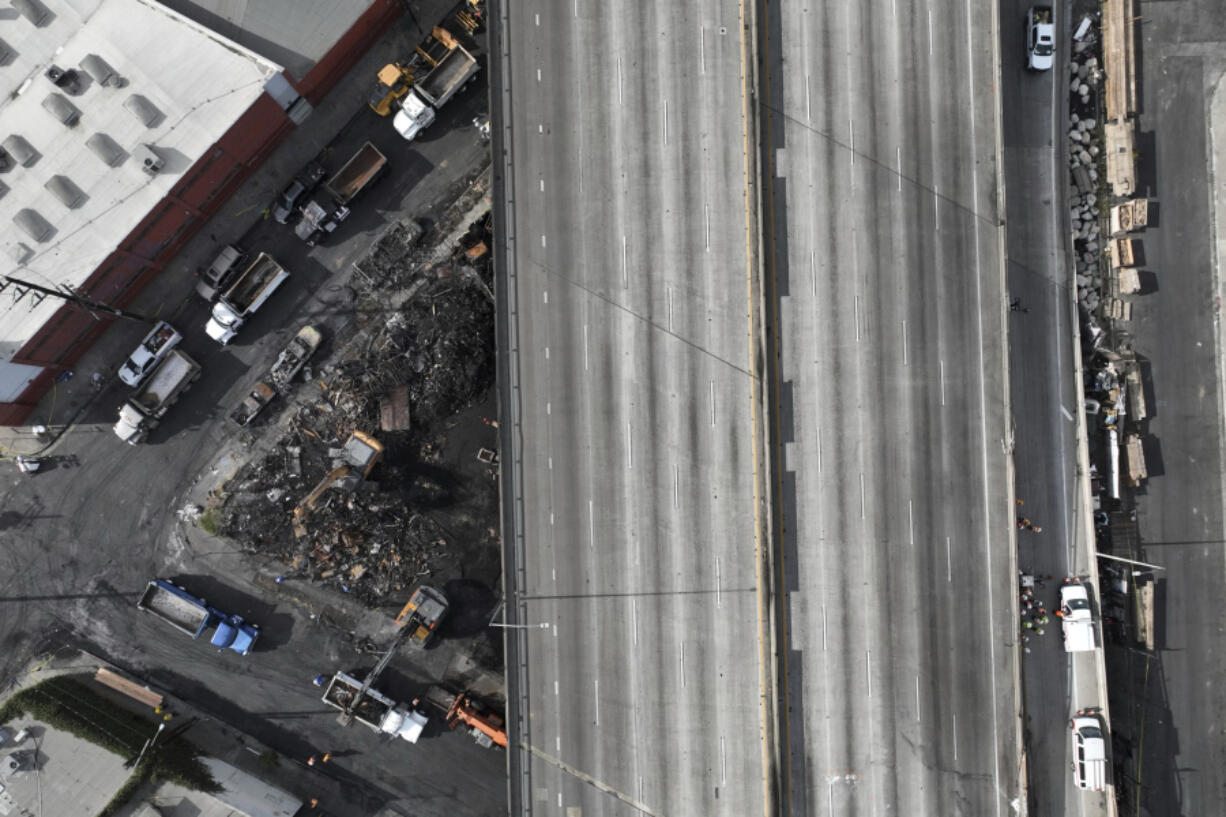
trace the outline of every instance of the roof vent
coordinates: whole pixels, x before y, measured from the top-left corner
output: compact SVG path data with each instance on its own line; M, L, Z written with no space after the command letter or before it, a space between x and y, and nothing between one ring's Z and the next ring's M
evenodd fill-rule
M122 87L128 83L101 57L90 53L81 60L81 68L95 81L100 85L111 87Z
M74 209L87 199L85 193L67 177L60 175L55 175L50 178L44 186L50 192L67 208Z
M5 151L21 166L30 167L39 157L39 153L21 135L13 134L3 140L2 145Z
M66 126L71 127L75 126L80 117L80 112L73 103L64 96L56 92L53 92L43 99L42 106Z
M69 93L76 93L80 90L79 80L79 76L74 69L63 69L56 65L52 65L45 71L44 75L58 87L65 89Z
M21 242L17 242L16 244L7 246L6 251L9 257L18 265L24 265L34 253L32 249L27 245Z
M52 15L49 10L37 0L11 0L12 7L37 27L49 22Z
M151 176L155 175L164 167L164 159L158 155L151 145L142 144L133 149L133 154L141 164L143 170Z
M125 151L110 137L104 133L96 132L86 139L86 146L109 167L114 167L121 163L125 156Z
M13 218L14 223L36 242L44 242L52 236L55 231L51 224L37 212L28 208L23 208L16 213Z
M161 111L145 97L139 94L132 94L124 101L124 107L130 112L143 124L148 128L154 128L163 118Z

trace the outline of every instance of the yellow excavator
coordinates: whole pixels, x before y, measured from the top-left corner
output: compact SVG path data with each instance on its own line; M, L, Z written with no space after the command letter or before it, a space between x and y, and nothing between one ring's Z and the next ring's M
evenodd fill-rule
M306 520L316 503L325 491L353 475L352 484L368 477L371 471L381 458L385 447L372 437L360 431L355 430L344 445L343 452L344 463L332 469L293 510L291 525L295 538L302 538L307 535ZM355 469L360 473L360 477L354 473Z
M392 112L397 101L407 95L414 82L414 67L412 62L405 64L393 62L386 65L378 72L376 85L369 99L370 108L380 116L387 116Z

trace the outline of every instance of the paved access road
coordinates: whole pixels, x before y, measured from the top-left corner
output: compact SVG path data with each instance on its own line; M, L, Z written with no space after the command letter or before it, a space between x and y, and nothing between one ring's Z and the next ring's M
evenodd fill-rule
M767 121L765 156L772 209L767 218L779 330L779 431L784 454L779 489L783 528L786 660L782 671L787 813L797 815L1007 815L1018 792L1019 769L1008 419L1006 412L1005 302L998 179L997 44L991 6L970 2L813 4L784 0L764 25Z
M1007 0L1001 3L1001 83L1007 216L1008 294L1020 307L1010 314L1010 375L1015 442L1016 496L1025 502L1018 510L1043 530L1018 533L1019 567L1028 574L1056 577L1035 588L1036 599L1053 612L1058 602L1059 580L1067 575L1089 578L1091 568L1085 532L1088 528L1077 472L1077 397L1074 371L1080 352L1074 345L1072 270L1065 246L1068 230L1063 124L1067 106L1066 57L1058 57L1052 71L1028 72L1023 39L1028 0ZM1070 770L1072 749L1067 721L1077 709L1106 707L1099 688L1098 651L1070 655L1064 651L1058 620L1053 615L1043 634L1030 631L1029 652L1023 654L1024 728L1027 752L1027 795L1031 814L1095 815L1108 813L1109 793L1085 792L1076 787ZM1059 53L1067 56L1066 19L1058 15Z
M739 4L543 2L532 0L503 8L499 87L504 128L494 144L506 167L509 315L506 340L511 450L503 459L515 509L509 598L512 621L529 627L513 634L511 689L524 696L514 725L513 813L602 813L749 815L764 813L767 762L764 758L763 633L770 633L760 616L753 391L757 361L751 328L751 274L756 273L747 237L756 227L746 170L745 57Z
M304 800L316 795L331 815L365 817L387 808L430 817L497 814L505 809L504 758L434 721L420 744L389 743L360 726L341 729L310 679L337 668L370 669L378 658L358 653L327 605L304 607L252 580L263 564L175 519L199 481L212 481L207 470L236 435L227 415L299 325L320 325L330 347L352 314L351 297L342 285L349 267L392 219L408 215L433 219L463 189L465 176L484 164L486 151L469 122L483 107L480 90L463 93L421 139L409 145L364 106L371 76L388 59L404 52L404 44L385 42L360 65L360 77L335 92L350 100L346 115L319 114L341 130L329 159L338 165L368 138L390 157L389 174L355 202L354 214L328 243L311 251L287 228L267 220L242 238L247 246L271 252L292 274L229 347L220 347L203 333L209 307L194 292L185 257L142 294L134 310L153 312L164 298L164 316L184 332L182 347L203 365L203 374L145 443L132 448L119 440L110 427L130 390L114 383L101 391L54 450L54 467L31 476L6 463L0 481L0 612L0 678L9 679L33 654L68 644L100 656L242 736L249 734L280 755L279 770L254 769ZM171 576L216 605L262 625L262 636L251 656L223 654L136 610L135 604L150 577ZM297 168L316 154L325 124L313 119L272 160L283 176L268 167L241 189L209 229L230 238L227 215L265 206ZM423 655L400 654L380 686L402 700L421 691L428 676L441 677L447 642ZM89 355L110 359L82 361L77 377L86 383L89 371L120 363L148 327L118 325ZM336 758L307 778L304 759L328 750Z

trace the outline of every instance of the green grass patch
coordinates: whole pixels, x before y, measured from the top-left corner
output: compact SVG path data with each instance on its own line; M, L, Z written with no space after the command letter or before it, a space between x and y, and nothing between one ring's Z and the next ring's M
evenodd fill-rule
M221 513L221 509L217 507L213 507L203 512L197 520L197 526L207 533L214 536L218 535L220 529Z
M70 676L58 676L14 694L0 709L0 723L7 723L19 717L26 716L125 758L136 759L148 739L154 736L161 721L132 712L116 705L88 685ZM220 787L200 760L200 750L181 736L174 736L175 725L172 721L167 723L158 742L132 771L131 776L97 817L109 817L125 804L139 786L146 782L170 781L190 789L210 793L218 791Z

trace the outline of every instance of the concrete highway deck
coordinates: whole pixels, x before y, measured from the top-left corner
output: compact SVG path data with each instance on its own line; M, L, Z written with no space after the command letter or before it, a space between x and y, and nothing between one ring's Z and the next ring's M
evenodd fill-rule
M499 261L507 308L502 327L504 406L504 504L509 510L508 620L523 628L509 631L508 674L522 697L509 703L512 729L512 813L750 815L765 813L769 787L765 654L761 556L757 428L753 401L763 349L755 345L756 191L751 189L754 129L747 119L747 46L739 4L565 2L505 3L493 24L502 38L493 55L495 154L505 161L499 189L505 209L498 230L511 249Z
M1007 815L1019 791L1013 540L1000 195L996 23L991 5L946 0L927 7L891 2L807 4L788 0L774 7L764 27L766 158L768 246L779 329L779 435L784 453L778 487L782 518L786 660L782 670L786 815Z

